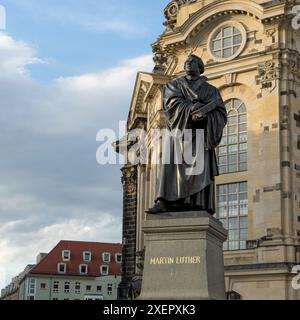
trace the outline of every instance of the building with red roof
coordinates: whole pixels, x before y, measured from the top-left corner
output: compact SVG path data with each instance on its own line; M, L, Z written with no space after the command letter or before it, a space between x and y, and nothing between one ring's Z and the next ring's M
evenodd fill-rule
M19 300L113 300L117 299L117 289L121 279L122 249L122 244L103 243L74 241L60 241L54 249L49 254L40 254L37 258L37 263L23 279L19 286Z

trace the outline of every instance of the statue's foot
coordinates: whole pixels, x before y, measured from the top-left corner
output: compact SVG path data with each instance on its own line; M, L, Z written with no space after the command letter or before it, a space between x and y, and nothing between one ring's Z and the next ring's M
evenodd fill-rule
M158 214L167 212L167 208L164 202L160 201L156 203L153 208L151 208L147 211L146 212L146 213L151 214Z

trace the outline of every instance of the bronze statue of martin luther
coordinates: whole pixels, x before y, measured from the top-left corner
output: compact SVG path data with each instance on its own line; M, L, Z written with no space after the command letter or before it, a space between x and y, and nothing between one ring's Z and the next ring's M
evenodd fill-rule
M188 166L184 161L180 164L176 164L174 160L174 146L175 142L171 140L170 156L171 162L168 164L162 164L160 178L154 207L146 211L151 214L158 214L166 212L183 211L206 211L211 214L215 214L215 193L214 178L219 175L215 149L220 143L222 138L223 130L227 123L227 114L225 106L218 89L208 83L208 79L202 75L205 71L205 67L202 59L194 55L190 55L185 63L185 69L186 75L170 81L164 88L163 102L163 109L167 120L168 128L171 131L178 129L182 131L186 129L203 129L205 133L204 136L204 146L202 149L204 153L204 168L202 173L198 175L187 175L186 170ZM194 150L196 142L196 138L192 142Z

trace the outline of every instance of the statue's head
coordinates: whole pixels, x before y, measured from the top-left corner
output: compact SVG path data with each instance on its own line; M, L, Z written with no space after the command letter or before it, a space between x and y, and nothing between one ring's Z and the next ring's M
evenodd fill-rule
M195 55L191 54L187 59L185 63L185 71L187 74L188 75L194 76L195 75L199 75L203 74L205 70L205 66L203 60L199 57Z

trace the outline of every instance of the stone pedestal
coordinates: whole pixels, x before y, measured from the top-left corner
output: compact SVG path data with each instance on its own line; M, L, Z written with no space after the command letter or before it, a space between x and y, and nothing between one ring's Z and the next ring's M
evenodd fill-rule
M140 299L145 300L222 300L226 299L224 278L223 243L227 237L227 232L219 221L206 212L184 212L180 213L167 213L160 215L148 215L144 225L143 231L145 235L145 244L146 248L142 288Z

